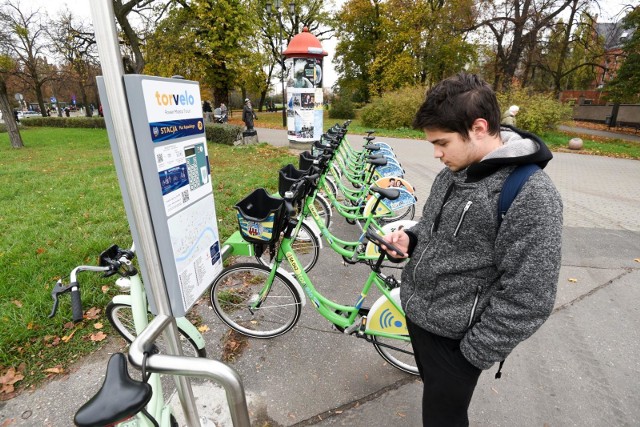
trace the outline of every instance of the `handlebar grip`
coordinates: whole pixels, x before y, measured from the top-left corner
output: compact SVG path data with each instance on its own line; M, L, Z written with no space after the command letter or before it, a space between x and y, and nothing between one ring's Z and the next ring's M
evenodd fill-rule
M77 283L72 283L71 294L72 318L75 323L77 323L83 320L83 314L82 303L80 294L80 290Z

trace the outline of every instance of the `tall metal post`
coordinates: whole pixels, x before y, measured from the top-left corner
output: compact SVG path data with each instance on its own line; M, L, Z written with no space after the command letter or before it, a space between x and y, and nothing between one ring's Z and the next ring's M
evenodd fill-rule
M279 12L280 34L280 57L281 73L280 75L282 91L282 107L283 105L282 113L283 127L287 129L286 112L287 108L286 107L285 85L284 81L285 77L285 59L283 55L283 47L282 28L283 28L281 20L281 12L279 8L278 14Z
M118 45L112 0L90 0L91 15L94 26L99 55L109 104L111 109L114 130L127 190L130 200L131 211L139 237L136 246L139 257L146 267L144 272L145 280L149 286L159 315L166 315L172 319L165 331L165 337L171 354L182 356L182 352L175 320L172 314L168 295L153 231L151 218L134 138L126 97L123 79L124 73L121 56ZM188 426L200 427L200 422L196 408L194 396L188 377L175 377L179 396Z

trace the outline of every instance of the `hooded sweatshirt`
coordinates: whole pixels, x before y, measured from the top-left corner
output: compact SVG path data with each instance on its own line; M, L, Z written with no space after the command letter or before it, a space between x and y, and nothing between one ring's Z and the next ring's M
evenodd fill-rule
M436 177L419 223L407 231L412 243L411 258L402 272L401 301L407 317L415 324L436 335L459 340L461 352L469 362L481 369L487 369L497 362L504 360L516 345L532 335L550 315L554 304L561 259L562 203L559 193L544 171L537 171L529 178L513 202L501 224L498 220L498 199L505 180L517 165L535 163L543 169L553 156L545 144L535 136L510 127L503 127L501 133L503 144L479 162L455 173L445 167Z

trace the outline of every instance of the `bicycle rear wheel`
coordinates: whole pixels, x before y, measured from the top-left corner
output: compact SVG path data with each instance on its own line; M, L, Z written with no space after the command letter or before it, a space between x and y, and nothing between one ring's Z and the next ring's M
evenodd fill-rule
M231 328L245 335L256 338L271 338L288 332L299 320L301 309L301 298L293 284L282 273L276 272L273 281L269 284L270 268L260 264L240 263L225 268L213 282L210 293L210 297L213 309L220 319ZM255 306L261 294L265 295L261 305Z
M383 358L393 366L403 371L413 375L419 375L419 373L414 356L411 342L402 340L372 335L372 344L380 355Z
M295 239L291 242L293 250L300 261L305 272L309 272L315 265L318 259L320 251L320 243L318 238L309 226L303 222ZM271 263L271 255L268 250L265 249L261 255L256 257L259 263L268 267ZM290 265L285 261L280 264L280 268L283 268L285 271L292 272ZM280 241L282 241L283 235L280 236Z
M106 308L106 314L109 321L116 331L130 344L136 337L136 333L131 306L127 304L110 302ZM178 328L183 355L192 357L206 357L206 348L199 349L194 340L182 329ZM166 353L167 346L162 335L155 342L156 350L161 353ZM150 322L153 319L154 315L148 312L148 318Z

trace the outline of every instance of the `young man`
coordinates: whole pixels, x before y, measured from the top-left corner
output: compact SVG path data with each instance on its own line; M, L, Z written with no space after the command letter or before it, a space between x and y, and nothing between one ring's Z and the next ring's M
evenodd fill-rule
M553 156L543 142L533 135L500 127L500 110L494 93L488 84L475 75L461 73L439 83L429 91L414 120L414 127L423 129L434 150L434 154L446 167L436 177L419 222L412 229L392 232L384 238L412 256L402 273L401 297L417 362L424 385L423 398L423 425L428 426L463 426L469 423L467 410L480 373L505 359L516 345L532 335L550 315L554 303L561 258L562 204L560 195L547 175L541 169L530 176L513 202L502 222L498 222L498 199L506 178L517 165L534 163L543 168Z

